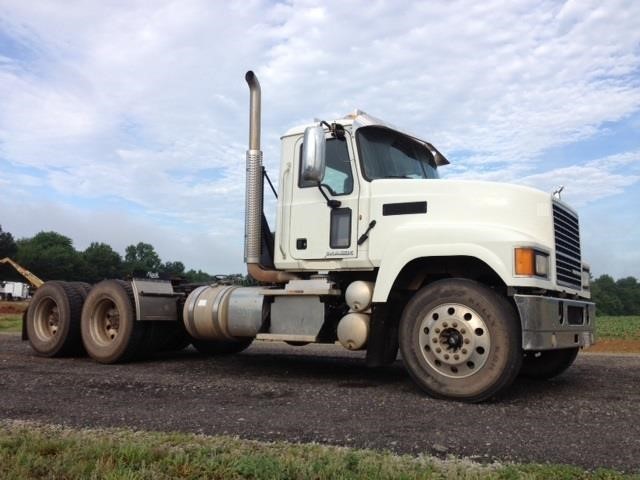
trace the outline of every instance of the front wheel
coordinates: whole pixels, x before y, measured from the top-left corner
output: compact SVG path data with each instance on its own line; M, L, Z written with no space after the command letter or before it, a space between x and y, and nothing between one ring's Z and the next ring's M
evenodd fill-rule
M573 364L578 354L579 347L573 348L541 351L539 352L525 352L520 375L528 378L540 380L549 379L561 374Z
M419 290L405 307L400 323L399 342L403 360L410 375L421 388L433 397L474 402L483 401L499 393L508 387L518 374L522 362L520 328L515 311L505 298L484 285L465 279L448 279L435 282Z

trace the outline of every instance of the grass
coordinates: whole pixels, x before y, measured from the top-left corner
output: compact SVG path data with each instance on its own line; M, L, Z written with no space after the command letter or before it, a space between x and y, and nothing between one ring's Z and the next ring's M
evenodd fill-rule
M22 319L21 315L11 314L0 314L0 332L20 332L22 327Z
M631 479L640 480L640 475L627 475L610 470L601 469L591 472L577 467L561 465L515 464L480 464L467 460L451 458L443 460L425 456L414 456L311 444L270 443L190 434L139 432L118 429L100 430L82 430L12 421L0 421L0 479L36 478L67 479L102 478L151 479L185 478L194 479L454 479Z
M22 313L28 307L28 302L0 301L0 333L7 332L20 332L22 327Z
M600 317L597 317L596 323L597 331L597 338L604 340L640 340L640 316L604 316Z

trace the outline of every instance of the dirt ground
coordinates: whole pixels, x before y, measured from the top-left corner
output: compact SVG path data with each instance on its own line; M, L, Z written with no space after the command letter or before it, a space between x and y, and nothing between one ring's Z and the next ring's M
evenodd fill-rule
M585 352L594 353L614 352L617 353L640 353L640 340L635 339L631 340L619 339L605 339L603 340L598 340L596 344L585 350Z
M0 301L0 314L22 314L27 307L28 302L1 301Z
M639 471L640 405L640 355L579 354L574 366L557 378L542 382L519 378L499 400L473 405L430 399L416 388L400 361L381 369L366 368L362 352L349 352L338 346L311 345L303 347L257 342L241 354L225 357L202 357L190 348L180 352L160 354L148 360L124 365L100 365L86 358L38 358L17 335L0 335L0 419L26 420L80 427L128 427L133 429L193 432L215 435L223 434L267 441L315 442L415 454L453 455L482 460L567 463L587 468L608 467L630 472Z

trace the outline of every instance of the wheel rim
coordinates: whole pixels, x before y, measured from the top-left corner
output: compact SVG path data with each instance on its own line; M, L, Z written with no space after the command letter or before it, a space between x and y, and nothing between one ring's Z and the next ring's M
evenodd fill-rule
M469 307L458 304L442 304L429 311L420 324L419 342L422 355L427 364L442 375L452 378L462 378L470 376L479 371L486 362L490 351L491 341L490 334L486 324L481 315Z
M119 334L120 322L120 314L114 302L108 299L103 299L97 304L91 317L89 330L92 338L95 343L101 346L107 346L116 340Z
M51 297L46 297L39 302L34 312L34 331L39 340L46 342L51 341L57 334L60 328L60 317L58 305Z

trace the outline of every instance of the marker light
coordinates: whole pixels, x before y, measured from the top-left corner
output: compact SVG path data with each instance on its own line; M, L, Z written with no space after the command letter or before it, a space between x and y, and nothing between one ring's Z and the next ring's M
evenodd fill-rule
M549 258L547 254L537 251L532 248L515 248L515 275L548 277L549 271Z

